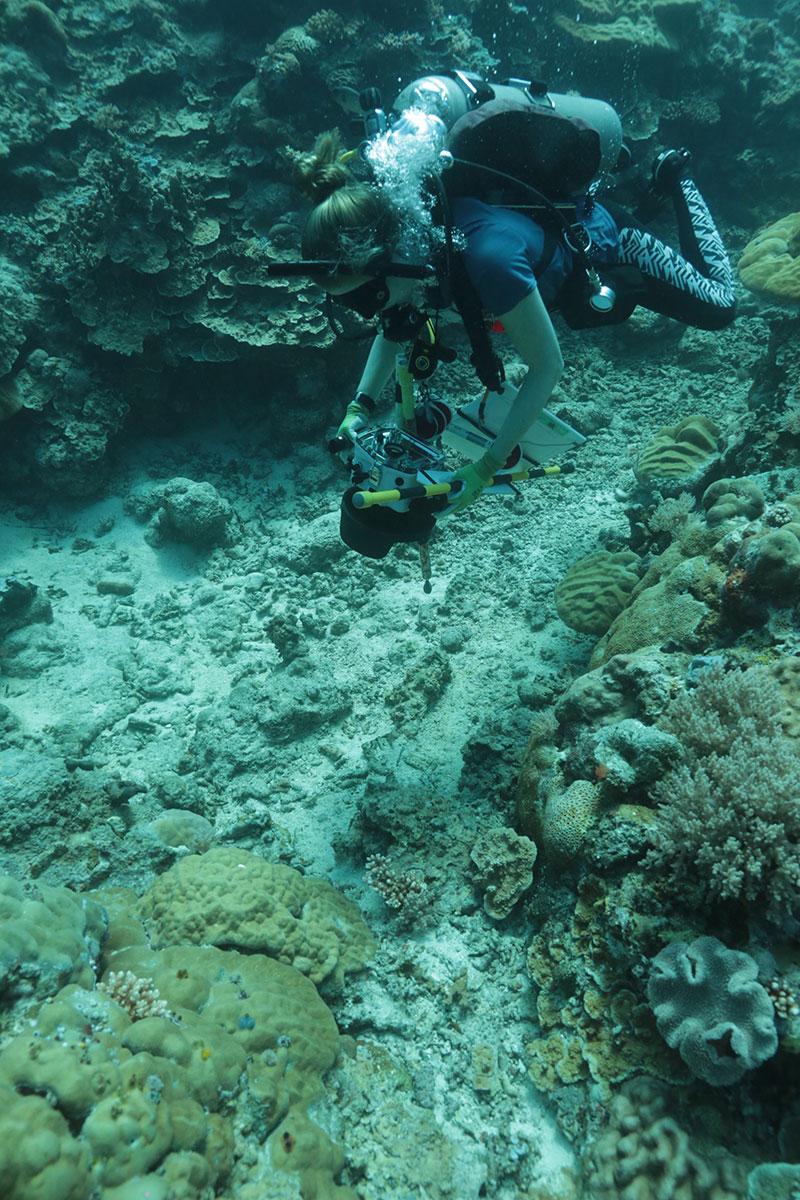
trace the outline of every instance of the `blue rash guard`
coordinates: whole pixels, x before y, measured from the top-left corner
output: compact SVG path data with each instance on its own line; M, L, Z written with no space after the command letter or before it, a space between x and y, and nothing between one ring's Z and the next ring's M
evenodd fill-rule
M455 226L465 235L467 244L463 258L470 278L487 310L497 317L507 313L538 286L545 305L550 306L573 269L573 255L559 240L550 263L538 279L535 270L544 253L545 237L544 229L525 213L487 204L468 196L452 200L452 215ZM578 204L577 218L590 234L593 241L588 256L596 265L615 263L620 232L610 214L595 201L588 213Z

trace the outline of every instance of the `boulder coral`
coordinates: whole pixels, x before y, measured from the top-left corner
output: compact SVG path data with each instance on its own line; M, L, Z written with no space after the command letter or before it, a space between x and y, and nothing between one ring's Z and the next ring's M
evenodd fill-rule
M374 941L356 906L326 881L305 876L283 864L271 863L247 851L221 846L200 855L188 855L152 883L138 907L155 949L179 943L214 945L264 954L291 965L318 984L329 976L340 982L346 971L360 969L374 951Z
M7 1005L19 1000L36 1000L40 1002L68 984L92 985L94 977L93 970L107 931L105 911L88 897L80 897L67 889L41 884L37 887L22 884L9 876L0 876L0 998Z
M64 957L75 980L52 994L59 980L53 979L0 1050L0 1180L5 1200L84 1200L88 1194L106 1200L148 1195L157 1200L212 1200L214 1196L246 1195L254 1185L259 1195L303 1194L325 1200L355 1200L353 1190L335 1183L344 1163L343 1152L308 1115L308 1106L322 1095L322 1076L335 1060L339 1037L333 1017L309 978L293 966L260 953L176 943L152 949L136 911L137 897L125 889L80 898L63 889L50 889L62 893L48 920L54 928L64 913L78 932ZM83 910L91 917L103 943L99 961L87 961L80 948L87 933L74 918ZM249 1154L234 1154L235 1139L249 1136L254 1147ZM6 883L3 894L10 897L24 920L24 900Z
M739 275L745 287L756 293L779 303L800 304L800 211L783 217L760 232L748 243L743 252L738 265Z

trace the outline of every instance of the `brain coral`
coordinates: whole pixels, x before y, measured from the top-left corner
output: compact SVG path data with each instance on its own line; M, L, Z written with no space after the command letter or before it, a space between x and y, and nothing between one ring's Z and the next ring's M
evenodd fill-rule
M308 877L285 865L274 864L246 851L222 846L201 855L188 855L155 881L142 898L139 909L155 948L185 942L257 951L291 964L317 984L332 974L339 982L345 971L359 969L374 951L374 941L356 906L325 881Z
M659 1030L671 1047L676 1048L695 1075L714 1085L728 1085L736 1082L749 1070L759 1065L774 1054L778 1044L773 1004L767 992L757 981L758 965L750 955L728 948L715 937L698 937L690 946L681 941L668 945L654 958L648 986L648 998L655 1014Z
M564 787L560 776L546 778L540 786L540 794L544 795L545 800L542 824L542 848L549 859L558 863L570 861L579 853L587 834L597 820L600 812L599 789L588 780L578 779Z
M709 525L716 525L733 518L744 517L751 520L761 515L764 510L764 498L760 488L754 480L745 477L720 479L711 484L702 495L701 502L706 514L706 520Z
M743 284L750 290L780 302L800 303L800 211L784 217L756 235L746 246L738 265L739 274Z
M559 617L570 627L584 633L602 636L629 601L631 592L638 582L638 576L632 568L639 558L633 551L612 552L600 550L579 560L571 566L556 588L554 597Z
M648 442L638 457L634 469L638 481L649 486L658 486L665 494L674 492L677 486L684 490L700 479L709 466L717 458L720 448L720 430L712 420L700 414L695 414L686 418L675 426L665 426Z
M614 0L579 0L568 16L560 12L553 17L555 25L580 42L594 47L601 43L606 47L624 50L637 49L661 52L678 50L682 44L680 35L687 36L690 27L697 27L698 0L628 0L627 4Z

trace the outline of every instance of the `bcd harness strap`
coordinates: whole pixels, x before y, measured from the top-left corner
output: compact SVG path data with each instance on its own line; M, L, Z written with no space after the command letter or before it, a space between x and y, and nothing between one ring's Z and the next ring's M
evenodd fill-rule
M445 274L444 287L449 294L442 297L444 303L453 302L460 316L471 345L470 360L481 383L491 391L498 391L505 378L503 363L494 349L489 332L482 303L466 269L462 253L456 250L453 241L453 229L448 197L439 176L434 176L434 184L445 238Z

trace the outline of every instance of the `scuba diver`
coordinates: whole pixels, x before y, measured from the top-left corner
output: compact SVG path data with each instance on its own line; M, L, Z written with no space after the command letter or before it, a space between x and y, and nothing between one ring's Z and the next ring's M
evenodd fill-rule
M602 101L548 93L542 85L520 79L492 85L469 73L455 71L428 76L409 85L395 101L393 122L386 117L373 90L362 100L368 137L358 152L344 153L337 131L321 134L311 152L295 158L294 183L314 203L302 235L303 270L338 304L380 324L353 399L349 403L337 434L351 440L373 411L393 371L399 342L413 342L429 312L454 307L461 317L472 347L472 362L484 386L502 392L503 370L489 337L492 320L499 323L528 370L486 452L454 473L461 486L453 506L458 510L472 503L492 480L543 409L563 370L563 359L550 313L559 312L572 329L624 322L637 305L702 329L721 330L735 318L733 273L722 239L691 175L688 150L666 150L655 159L646 203L635 216L592 195L598 175L622 165L627 154L617 113ZM677 219L680 253L647 231L639 217L663 198L671 199ZM430 357L447 357L435 338Z

